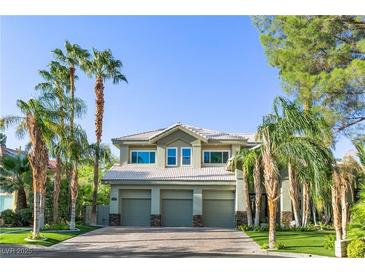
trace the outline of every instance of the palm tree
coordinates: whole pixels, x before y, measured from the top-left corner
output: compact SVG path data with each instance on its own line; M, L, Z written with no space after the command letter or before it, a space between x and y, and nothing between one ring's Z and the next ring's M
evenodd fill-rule
M246 159L250 159L247 156L249 155L249 151L247 148L243 148L236 154L235 158L236 166L240 164L242 168L243 178L243 194L247 219L247 222L248 226L253 226L253 219L250 201L249 190L249 175L251 167L250 162Z
M319 127L324 126L323 119L316 116L309 111L305 112L296 105L283 98L279 97L274 100L274 113L265 116L262 124L259 128L257 137L262 143L261 148L264 177L264 183L267 195L269 211L269 248L274 248L276 240L276 218L277 202L279 198L279 166L290 161L291 163L303 165L303 169L307 169L313 174L315 179L319 177L319 170L324 169L328 164L332 163L332 156L330 151L310 133L317 133L323 130Z
M31 99L27 102L20 100L16 101L18 107L24 115L23 117L17 116L8 116L0 119L0 128L3 129L13 124L18 124L17 131L16 131L19 136L23 136L27 130L31 143L31 149L28 155L29 162L32 170L34 205L34 210L33 214L34 218L33 225L32 238L38 238L40 231L40 209L42 205L44 190L47 177L48 165L48 151L46 141L52 133L55 126L54 122L52 120L54 116L54 112L51 111L44 107L40 101L35 99Z
M6 143L7 137L4 133L0 133L0 146L2 147L6 147Z
M94 164L94 177L93 200L91 216L92 223L96 225L96 211L97 195L99 179L99 162L100 152L99 150L101 141L104 110L104 81L110 79L112 80L113 84L117 84L122 81L127 82L126 77L121 73L122 63L121 61L114 58L110 50L99 51L93 48L92 55L93 53L92 60L84 63L83 68L89 77L95 77L95 87L94 87L96 99L95 129L96 139L95 161Z
M53 188L53 221L55 224L58 220L59 202L59 198L63 164L63 159L66 153L66 147L60 146L61 142L61 139L67 138L66 126L65 124L68 117L67 108L68 99L66 93L69 86L69 71L66 67L61 65L57 62L51 62L49 66L49 70L42 70L38 72L45 81L36 85L35 89L43 91L40 99L49 104L51 102L53 109L58 109L59 119L59 125L57 133L52 136L52 139L47 141L49 150L52 156L56 158L56 167Z
M69 88L71 101L70 104L70 137L69 144L72 152L77 152L78 148L77 140L75 140L74 132L75 124L74 126L75 112L76 107L75 104L75 84L76 75L75 77L76 66L80 66L87 61L89 57L89 53L87 50L83 49L77 44L72 44L66 40L65 45L66 52L65 53L60 49L55 49L53 52L56 59L69 68ZM75 183L77 182L78 174L78 163L79 157L76 153L72 153L71 162L71 184L70 188L72 197L72 189L76 189Z
M27 207L27 199L25 189L31 185L31 173L30 169L29 162L26 156L19 150L18 155L12 156L6 155L1 158L0 167L0 187L7 192L15 192L16 202L16 211Z

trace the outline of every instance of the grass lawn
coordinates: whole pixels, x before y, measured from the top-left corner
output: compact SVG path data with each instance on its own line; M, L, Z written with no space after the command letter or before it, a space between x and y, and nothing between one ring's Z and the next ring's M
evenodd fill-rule
M284 231L278 231L276 234L277 238L277 242L283 243L286 247L282 249L278 250L278 252L304 253L308 254L334 257L334 249L325 249L323 246L323 242L328 235L335 234L334 231L312 231L306 232ZM268 232L266 231L259 232L251 231L245 231L246 234L254 240L260 245L268 243Z
M11 228L5 229L1 228L0 240L0 244L18 244L22 245L26 244L29 245L33 245L50 246L58 243L81 234L82 234L96 229L100 227L81 225L76 226L80 229L80 231L70 232L41 232L42 236L47 238L47 240L43 241L32 242L28 242L24 240L30 233L31 229L24 231L24 228ZM19 230L16 233L15 230Z

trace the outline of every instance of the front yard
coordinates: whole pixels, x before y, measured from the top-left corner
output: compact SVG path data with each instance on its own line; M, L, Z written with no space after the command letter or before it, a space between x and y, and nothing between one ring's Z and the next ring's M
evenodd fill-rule
M323 247L323 241L325 241L329 235L334 235L334 231L307 231L303 232L291 231L277 231L276 235L277 237L277 242L285 245L284 249L279 249L278 252L303 253L315 255L327 256L334 257L334 249L327 249ZM246 231L244 232L261 246L268 243L268 231Z
M29 234L31 232L31 228L28 229L24 228L1 228L0 239L0 244L10 244L29 245L33 245L50 246L79 235L96 229L100 227L81 225L76 226L81 230L80 231L68 232L41 232L42 236L47 238L47 240L43 241L29 242L24 240Z

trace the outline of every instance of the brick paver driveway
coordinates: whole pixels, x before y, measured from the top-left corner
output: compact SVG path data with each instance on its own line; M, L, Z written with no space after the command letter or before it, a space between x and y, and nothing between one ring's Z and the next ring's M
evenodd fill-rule
M73 238L47 248L38 248L33 250L31 257L176 257L271 257L265 251L261 250L257 244L247 236L243 232L231 229L215 228L152 228L130 227L105 227Z

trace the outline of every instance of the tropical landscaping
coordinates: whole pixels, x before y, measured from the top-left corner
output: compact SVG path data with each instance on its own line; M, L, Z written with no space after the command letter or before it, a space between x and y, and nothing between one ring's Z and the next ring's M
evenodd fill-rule
M272 104L272 112L265 115L257 129L256 139L261 144L251 149L243 149L232 158L232 165L243 172L243 187L248 224L238 227L265 249L277 251L334 256L336 246L346 242L348 257L365 257L365 60L365 18L356 16L259 16L252 19L260 35L260 40L270 65L278 70L281 83L286 96L276 97ZM81 225L83 205L91 205L91 223L96 226L96 209L98 204L109 204L109 187L100 184L101 174L115 162L108 146L102 143L104 103L104 86L106 81L116 84L127 83L127 78L122 72L122 62L113 55L111 50L87 50L66 40L64 48L52 50L54 58L45 69L39 71L42 81L34 87L39 95L27 101L19 99L17 105L23 116L1 116L0 128L16 127L17 135L22 138L28 137L30 145L15 156L4 156L1 160L0 186L4 191L16 193L16 208L4 211L0 215L4 225L29 227L29 231L15 229L2 231L0 240L1 244L25 244L27 239L46 246L92 230L97 227ZM78 76L81 72L92 79L96 101L95 120L95 143L90 143L84 130L76 121L86 115L86 106L76 88ZM284 177L288 179L293 218L293 222L281 227L278 206L280 198L280 183ZM350 139L356 149L355 153L336 159L333 153L340 135ZM268 207L268 221L265 225L261 223L262 199L266 199ZM252 191L254 195L253 205L249 197ZM47 230L64 230L64 232L47 232ZM6 143L6 136L2 135L2 140ZM56 164L50 168L50 161Z

